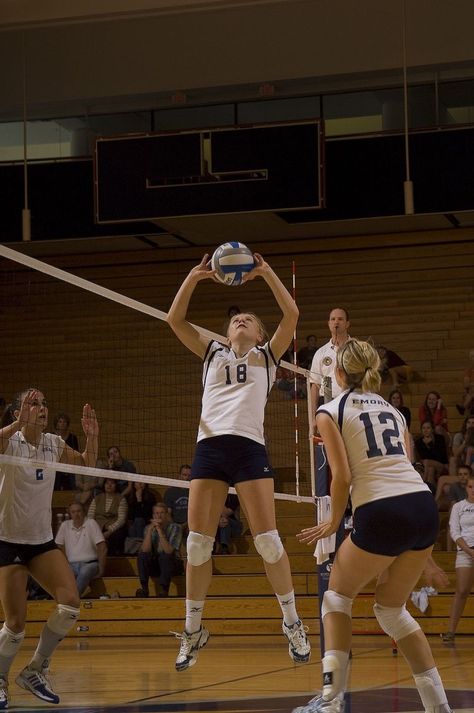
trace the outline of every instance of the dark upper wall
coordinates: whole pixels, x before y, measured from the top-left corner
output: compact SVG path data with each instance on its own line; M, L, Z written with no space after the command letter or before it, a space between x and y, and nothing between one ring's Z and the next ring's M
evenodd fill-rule
M53 107L70 106L71 111L107 111L107 103L117 97L272 81L290 81L310 77L329 78L398 71L401 65L401 0L284 0L195 11L184 12L85 22L34 27L24 30L27 59L28 104L30 111L48 115ZM412 67L437 67L474 61L472 30L474 23L474 3L470 0L407 0L407 36L408 64ZM0 83L2 87L0 118L13 118L22 113L22 29L0 32ZM163 6L163 1L138 4ZM98 10L107 2L96 2ZM0 13L6 2L0 0Z

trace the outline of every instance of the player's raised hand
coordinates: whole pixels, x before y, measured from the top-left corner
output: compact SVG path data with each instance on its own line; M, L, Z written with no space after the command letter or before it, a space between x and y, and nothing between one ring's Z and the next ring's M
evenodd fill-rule
M212 278L216 280L215 275L215 270L212 269L208 254L205 254L199 264L192 268L189 274L194 278L198 280L207 279Z
M95 410L89 404L85 404L83 408L82 418L81 421L84 433L86 436L98 436L99 432L99 425L97 419Z
M255 263L253 269L243 275L242 280L242 284L248 281L253 279L258 276L263 276L267 271L271 269L269 265L259 253L253 253Z

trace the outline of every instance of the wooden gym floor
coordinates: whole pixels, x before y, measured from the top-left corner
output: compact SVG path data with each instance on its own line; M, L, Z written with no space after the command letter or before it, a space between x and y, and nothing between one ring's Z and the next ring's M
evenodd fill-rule
M170 713L175 712L198 713L260 713L264 712L290 713L295 706L304 704L320 685L319 637L312 637L313 657L310 665L296 666L290 661L283 636L212 636L206 648L202 650L197 665L185 672L175 673L174 664L179 642L170 635L157 637L106 637L67 639L62 643L52 662L51 677L55 690L62 697L59 706L44 704L14 684L15 675L28 659L35 646L35 639L26 640L14 664L10 679L10 711L41 711L49 709L61 713ZM393 655L389 639L382 636L354 636L350 687L345 713L419 713L422 707L402 655ZM430 636L430 642L452 706L457 713L474 713L474 636L458 636L455 647L445 647L437 636Z

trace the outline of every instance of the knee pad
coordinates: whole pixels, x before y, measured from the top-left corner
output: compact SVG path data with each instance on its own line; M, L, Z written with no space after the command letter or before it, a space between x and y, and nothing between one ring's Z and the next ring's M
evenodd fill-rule
M393 639L398 641L413 633L421 628L416 621L407 610L405 604L401 607L386 607L381 605L376 602L373 608L376 617L383 631Z
M190 531L188 536L186 545L188 562L194 566L199 566L210 560L211 558L215 538L192 531Z
M321 618L324 618L325 615L329 613L337 612L345 614L351 619L353 600L333 590L328 589L324 594L321 609Z
M277 563L281 558L284 552L284 548L277 530L272 530L256 535L254 538L254 543L257 551L265 562L272 564Z
M61 604L58 604L55 610L51 614L47 621L48 628L59 636L65 636L78 619L80 614L80 609L75 607Z

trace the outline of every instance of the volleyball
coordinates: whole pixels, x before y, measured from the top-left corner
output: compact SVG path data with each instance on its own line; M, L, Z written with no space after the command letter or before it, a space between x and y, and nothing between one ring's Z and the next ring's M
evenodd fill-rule
M215 273L217 279L224 284L230 286L237 286L241 285L243 276L251 270L254 266L254 259L252 251L245 245L239 242L228 242L219 246L214 252L211 259L211 266Z

